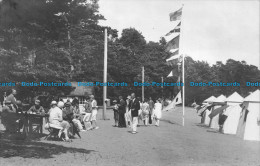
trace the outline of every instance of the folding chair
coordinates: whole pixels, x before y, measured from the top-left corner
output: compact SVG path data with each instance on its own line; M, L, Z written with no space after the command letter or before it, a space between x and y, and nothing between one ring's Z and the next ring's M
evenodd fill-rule
M51 138L55 138L53 139L58 140L62 138L59 138L58 133L59 135L59 131L63 128L55 126L54 127L51 123L50 125L48 118L46 118L46 125L48 125L44 127L49 131L49 133L45 138L45 140Z

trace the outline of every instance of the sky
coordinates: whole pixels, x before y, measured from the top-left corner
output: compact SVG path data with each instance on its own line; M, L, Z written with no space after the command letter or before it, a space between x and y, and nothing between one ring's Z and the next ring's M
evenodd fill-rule
M196 0L187 0L183 1L179 0L99 0L100 12L107 20L99 23L102 25L106 25L118 30L120 36L123 29L132 27L140 31L147 41L153 41L157 42L178 23L169 20L169 13L176 11L184 4L182 18L180 46L181 52L191 57L195 60L201 60L206 61L211 65L216 63L216 61L221 61L225 63L227 59L232 59L240 61L244 60L248 63L260 67L259 42L259 0Z

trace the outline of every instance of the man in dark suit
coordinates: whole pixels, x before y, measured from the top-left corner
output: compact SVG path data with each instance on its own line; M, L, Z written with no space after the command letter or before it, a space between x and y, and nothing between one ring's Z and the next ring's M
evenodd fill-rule
M132 128L132 133L134 134L138 133L135 131L137 130L138 118L138 112L140 108L140 104L138 100L136 99L135 94L136 93L132 93L131 95L131 99L132 99L130 102L129 106L129 110L131 110L132 120L133 125Z
M126 127L125 119L125 115L124 117L125 114L126 108L126 102L124 101L122 96L119 96L119 127Z

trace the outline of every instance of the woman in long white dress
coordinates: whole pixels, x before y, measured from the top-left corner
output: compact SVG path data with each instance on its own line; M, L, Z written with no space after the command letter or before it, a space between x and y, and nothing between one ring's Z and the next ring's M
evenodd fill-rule
M147 98L146 100L145 98L144 102L141 107L142 112L141 113L141 117L143 121L145 126L149 125L148 124L149 114L149 106Z
M157 99L155 104L154 107L154 114L155 122L156 120L155 126L159 127L159 123L162 115L162 105L158 99Z

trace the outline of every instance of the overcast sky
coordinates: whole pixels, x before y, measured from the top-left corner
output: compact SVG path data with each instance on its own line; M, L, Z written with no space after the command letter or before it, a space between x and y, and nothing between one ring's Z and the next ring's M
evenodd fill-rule
M118 30L120 36L122 29L126 28L133 27L142 33L147 41L159 41L160 37L164 36L167 32L175 26L176 22L169 22L169 13L179 9L184 3L182 23L181 47L186 54L197 60L203 60L212 64L220 60L224 62L230 58L237 60L244 60L249 64L260 66L259 49L259 0L238 1L224 0L189 0L184 1L168 0L99 0L100 9L100 13L104 15L107 20L100 23L100 24L109 26Z

